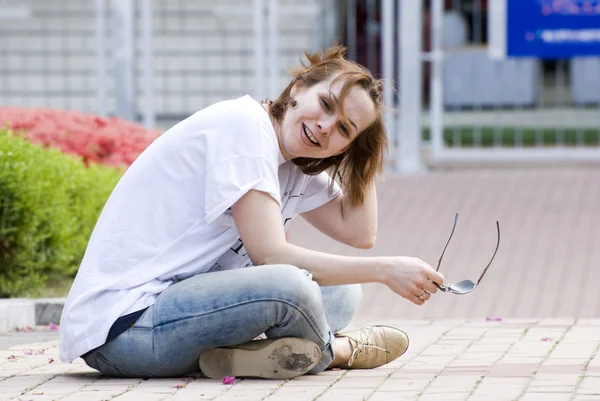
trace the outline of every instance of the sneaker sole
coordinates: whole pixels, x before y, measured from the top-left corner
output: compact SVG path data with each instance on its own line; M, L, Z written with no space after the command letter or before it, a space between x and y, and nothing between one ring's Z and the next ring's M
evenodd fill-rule
M218 348L210 349L202 353L199 358L199 367L203 374L212 379L221 379L226 376L271 379L290 379L305 374L315 367L321 358L321 351L317 345L310 341L298 338L281 338L275 340L261 349L249 350L234 348Z

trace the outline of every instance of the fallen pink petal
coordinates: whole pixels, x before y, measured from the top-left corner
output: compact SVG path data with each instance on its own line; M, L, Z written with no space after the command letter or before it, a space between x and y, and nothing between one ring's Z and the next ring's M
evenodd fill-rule
M185 384L179 384L171 387L173 388L177 388L178 389L185 388L188 386Z
M11 355L7 357L8 360L12 360L16 359L16 356L15 355Z
M58 330L58 326L55 324L51 322L52 323L50 323L46 326L47 330L53 331L57 331Z
M553 341L552 340L552 338L545 337L540 340L543 342Z
M32 355L32 353L33 353L31 349L27 350L22 352L24 353L22 354L27 355Z
M223 384L228 385L235 384L235 377L225 376L222 381Z
M30 326L26 326L28 327L18 327L11 331L14 332L31 332L35 330Z
M49 358L49 362L50 364L56 361L52 358Z
M45 351L44 349L40 350L37 350L33 352L33 355L42 355L46 352Z
M487 316L486 321L491 322L501 322L502 320L502 318L494 317L488 317Z

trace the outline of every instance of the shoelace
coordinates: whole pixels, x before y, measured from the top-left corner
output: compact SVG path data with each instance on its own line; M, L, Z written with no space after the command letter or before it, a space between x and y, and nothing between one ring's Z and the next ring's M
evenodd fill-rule
M358 344L354 348L350 357L348 361L348 367L351 367L354 361L356 355L368 349L375 349L383 351L389 354L389 351L383 348L373 345L369 340L374 337L373 329L372 326L366 326L361 329L359 339L351 338Z

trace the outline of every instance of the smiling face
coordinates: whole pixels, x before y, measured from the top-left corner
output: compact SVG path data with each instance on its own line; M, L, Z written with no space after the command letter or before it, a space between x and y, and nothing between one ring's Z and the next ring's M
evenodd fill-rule
M355 85L348 91L341 106L338 100L344 83L341 79L334 82L335 76L310 87L294 87L291 92L291 96L297 103L295 107L288 107L279 130L279 144L283 155L286 160L299 157L310 158L325 158L343 153L357 136L374 122L376 115L375 105L364 88Z

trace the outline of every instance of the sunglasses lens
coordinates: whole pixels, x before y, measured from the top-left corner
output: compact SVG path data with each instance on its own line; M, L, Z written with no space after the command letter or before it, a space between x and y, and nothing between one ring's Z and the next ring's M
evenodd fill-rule
M452 284L452 288L454 292L462 294L470 292L476 287L475 283L470 280L464 280L455 284Z

